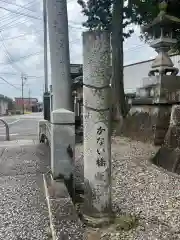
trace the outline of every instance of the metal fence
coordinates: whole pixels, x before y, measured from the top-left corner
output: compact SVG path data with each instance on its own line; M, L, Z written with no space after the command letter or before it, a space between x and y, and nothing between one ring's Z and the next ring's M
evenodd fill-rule
M6 131L6 140L9 141L10 140L9 127L8 123L4 120L2 119L0 119L0 121L4 124Z

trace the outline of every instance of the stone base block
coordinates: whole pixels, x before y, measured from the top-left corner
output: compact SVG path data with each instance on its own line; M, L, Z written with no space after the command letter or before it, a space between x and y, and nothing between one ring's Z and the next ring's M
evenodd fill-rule
M74 171L74 158L75 136L75 119L74 112L69 111L65 109L59 109L57 110L52 112L51 117L51 168L53 177L56 178L70 179L72 174Z

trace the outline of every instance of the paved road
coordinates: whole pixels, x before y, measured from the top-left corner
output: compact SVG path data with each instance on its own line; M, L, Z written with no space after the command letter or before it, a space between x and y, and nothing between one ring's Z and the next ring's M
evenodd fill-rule
M41 113L33 113L31 114L25 115L7 116L2 118L9 124L10 132L10 138L11 140L28 139L37 140L38 132L38 121L41 119L43 119L43 114ZM5 128L3 124L1 122L0 125L0 141L4 141L5 139Z

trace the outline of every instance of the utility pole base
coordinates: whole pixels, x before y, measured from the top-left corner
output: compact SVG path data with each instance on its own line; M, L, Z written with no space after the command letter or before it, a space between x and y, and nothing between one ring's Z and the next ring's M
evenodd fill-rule
M51 167L53 178L57 178L61 176L63 176L66 180L70 177L73 172L74 168L73 164L74 164L73 158L74 158L75 136L75 125L74 127L75 121L74 112L64 109L59 109L51 112Z

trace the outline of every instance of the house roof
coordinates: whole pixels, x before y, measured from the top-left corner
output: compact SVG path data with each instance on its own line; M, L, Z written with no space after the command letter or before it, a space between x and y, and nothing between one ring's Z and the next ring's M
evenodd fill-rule
M33 100L38 101L38 99L36 98L23 98L25 100ZM15 100L21 100L22 98L23 97L15 97Z

